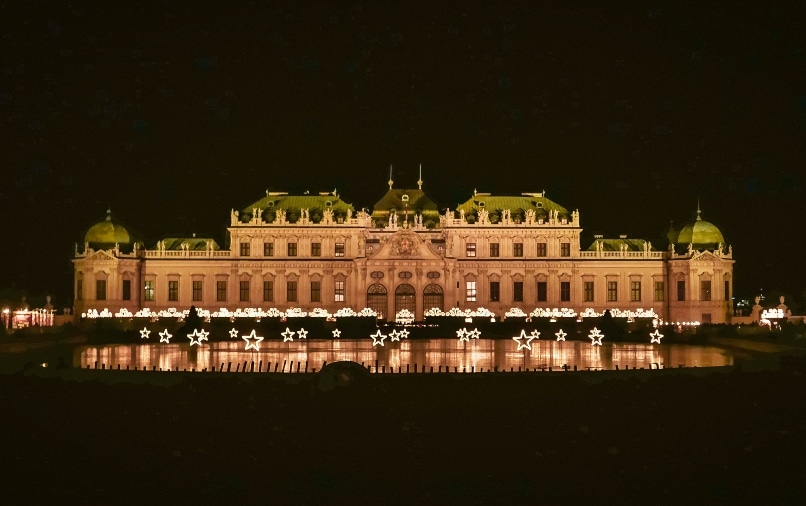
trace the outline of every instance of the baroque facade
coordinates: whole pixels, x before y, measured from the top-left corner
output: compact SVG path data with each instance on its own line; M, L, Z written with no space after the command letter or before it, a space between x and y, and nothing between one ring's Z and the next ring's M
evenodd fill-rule
M570 308L577 312L651 309L667 322L729 323L732 315L733 257L718 228L700 217L678 230L670 230L668 248L657 249L643 239L597 237L583 248L579 212L566 209L539 192L507 197L476 193L456 209L442 211L421 189L395 189L390 179L388 191L370 211L356 209L334 192L300 196L267 191L265 197L231 213L227 247L222 248L213 238L165 237L148 249L110 216L90 228L75 252L75 315L91 310L184 310L192 306L212 311L237 308L322 309L332 313L347 306L358 312L367 306L388 320L406 308L419 320L432 308L488 309L499 316L516 307L528 314L536 308Z

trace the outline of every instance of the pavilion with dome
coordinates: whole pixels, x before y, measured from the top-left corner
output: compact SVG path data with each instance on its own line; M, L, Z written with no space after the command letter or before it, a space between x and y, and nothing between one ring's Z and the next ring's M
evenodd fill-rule
M696 220L668 233L668 247L657 248L643 238L595 236L591 243L582 244L580 213L550 200L544 191L499 196L477 191L455 209L440 208L424 191L421 179L415 188L396 188L390 176L389 187L370 210L343 201L337 191L298 195L269 191L246 206L231 210L226 247L209 237L162 237L147 244L107 212L106 218L91 226L74 252L74 315L92 311L183 310L193 306L210 310L264 308L337 311L344 308L374 310L380 318L393 319L404 310L421 320L428 312L485 308L498 316L518 309L527 314L538 308L591 312L652 310L665 322L729 323L732 315L733 255L718 227L704 220L698 209Z

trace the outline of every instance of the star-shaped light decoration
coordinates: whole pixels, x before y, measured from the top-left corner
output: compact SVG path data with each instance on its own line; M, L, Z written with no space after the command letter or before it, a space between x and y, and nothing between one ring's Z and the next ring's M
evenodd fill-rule
M602 346L602 340L604 336L598 328L594 327L590 334L589 333L589 337L592 341L591 345L597 345Z
M283 336L283 342L287 342L292 341L293 343L293 337L295 333L296 332L289 330L291 329L287 327L285 331L280 334Z
M202 341L207 340L207 334L204 330L194 329L193 333L187 335L190 340L190 346L196 345L200 346Z
M517 352L518 351L525 348L531 351L531 341L536 338L533 336L527 336L525 330L521 330L520 336L514 336L513 338L518 344Z
M144 329L140 330L140 335L141 339L149 339L150 337L150 330L146 328L142 328Z
M335 338L340 338L341 332L339 329L334 329L332 332L332 336Z
M387 336L382 334L380 329L378 329L376 333L369 336L373 339L373 346L375 346L379 345L384 346L384 340L385 340Z
M466 328L464 328L457 330L456 333L459 342L466 341L470 342L469 341L469 334Z
M307 339L307 337L308 331L301 327L299 331L297 331L298 338L303 339Z
M233 328L229 331L229 335L231 339L234 339L238 337L238 335L239 331L237 329Z
M160 337L160 343L169 343L172 336L173 335L169 333L167 329L165 329L165 330L159 333Z
M389 338L390 336L390 342L395 341L400 341L400 336L399 332L395 329L393 329L391 333L390 331Z
M256 331L253 329L249 335L242 336L242 338L246 343L245 350L247 351L253 349L258 352L259 348L259 343L265 338L256 335Z
M409 332L408 330L404 328L398 332L398 336L401 338L407 339L409 334Z
M476 328L473 329L473 330L468 333L470 338L473 339L479 339L481 332Z
M536 330L532 330L530 334L533 338L538 339L539 339L540 332Z
M655 328L655 331L650 333L651 340L651 344L654 343L661 344L661 338L664 338L663 334L660 334L659 330Z
M565 333L561 328L559 331L555 333L556 339L558 342L561 341L566 341L566 337L567 333Z

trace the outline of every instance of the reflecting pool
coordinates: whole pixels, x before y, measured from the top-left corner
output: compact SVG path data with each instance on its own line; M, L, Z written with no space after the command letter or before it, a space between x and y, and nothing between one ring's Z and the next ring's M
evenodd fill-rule
M383 346L374 346L371 339L264 341L259 344L258 350L246 350L244 340L234 340L225 342L204 342L201 346L161 343L84 346L75 348L72 366L81 368L183 370L233 370L295 372L318 370L326 363L347 360L363 364L375 372L392 372L438 371L480 372L492 370L561 370L567 368L606 370L633 368L707 367L733 365L733 357L729 351L715 347L680 344L604 343L600 346L580 341L563 341L533 340L528 348L519 349L515 340L474 339L465 341L443 339L386 341Z

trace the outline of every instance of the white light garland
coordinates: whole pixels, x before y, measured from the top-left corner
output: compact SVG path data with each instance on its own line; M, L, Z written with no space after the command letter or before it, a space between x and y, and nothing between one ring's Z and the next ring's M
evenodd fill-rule
M591 346L596 345L602 346L602 340L604 336L598 328L594 327L588 337L592 340Z
M373 339L373 346L378 346L376 345L385 346L384 341L385 340L387 336L383 334L382 334L380 329L378 329L376 333L369 336Z
M160 337L160 343L170 343L170 339L173 335L168 332L168 329L165 329L165 330L159 333Z
M296 332L289 330L291 329L287 327L285 331L280 334L283 336L283 342L293 342L293 337L295 333Z
M242 336L242 339L246 342L245 349L247 351L251 349L256 350L254 351L259 351L259 343L265 338L256 335L256 331L253 329L249 335Z

